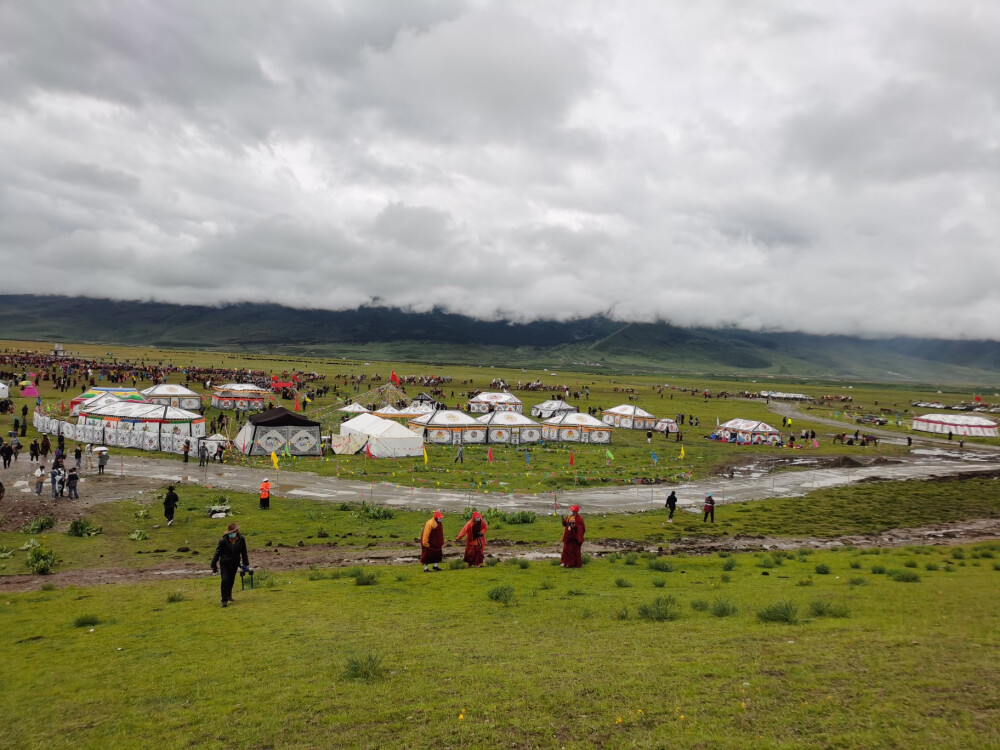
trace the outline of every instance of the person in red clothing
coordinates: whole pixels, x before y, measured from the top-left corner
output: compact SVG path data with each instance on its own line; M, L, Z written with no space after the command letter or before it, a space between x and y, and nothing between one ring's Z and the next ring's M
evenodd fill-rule
M583 564L581 550L585 535L585 522L579 514L579 505L573 505L570 509L573 514L562 519L564 530L562 537L563 547L561 558L561 567L582 567Z
M259 505L259 509L269 509L269 502L271 486L268 478L264 478L259 488L260 496Z
M424 567L424 572L430 572L429 565L433 565L433 571L438 573L441 569L438 564L442 561L443 553L444 536L442 520L444 514L439 511L434 511L432 518L427 521L424 527L421 539L421 553L420 560Z
M460 541L466 537L466 546L463 560L471 567L481 567L484 559L485 535L489 527L479 512L475 511L470 519L462 529L455 541Z

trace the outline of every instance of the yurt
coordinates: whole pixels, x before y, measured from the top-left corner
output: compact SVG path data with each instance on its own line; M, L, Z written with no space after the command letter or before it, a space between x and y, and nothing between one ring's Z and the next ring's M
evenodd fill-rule
M368 453L375 458L393 458L422 456L423 452L423 439L421 435L395 422L372 415L361 415L341 425L341 435L362 435L367 437Z
M338 411L349 414L357 414L368 413L369 409L358 403L352 403L338 409Z
M249 456L269 456L273 452L279 455L306 456L321 456L321 442L320 423L310 420L283 407L276 407L249 417L234 440L236 449Z
M476 420L487 427L487 443L503 443L517 445L522 443L537 442L541 437L541 425L528 417L515 412L497 411L479 416Z
M559 415L542 423L542 438L546 440L555 440L573 442L607 444L611 442L612 427L592 416L579 412Z
M556 399L554 400L548 400L533 406L530 411L530 416L546 420L564 413L573 413L578 411L578 408L567 403L561 400Z
M987 418L975 415L963 414L949 414L933 413L914 418L912 424L913 430L938 434L950 434L963 437L998 437L998 430L997 423Z
M464 412L453 410L437 410L408 421L407 425L410 429L422 435L425 442L439 444L481 444L486 442L486 426Z
M652 430L658 421L656 417L635 405L629 404L622 404L602 411L602 420L605 424L626 429L647 430Z
M776 444L782 441L779 431L764 422L735 418L717 427L715 433L719 440L741 444Z
M469 413L488 413L492 411L509 411L522 413L523 405L521 400L509 393L497 392L483 392L474 397L467 402Z
M199 414L176 408L157 404L116 400L91 408L84 404L80 409L75 439L83 442L149 450L180 452L186 442L195 451L195 440L205 436L205 419Z
M653 429L658 432L669 433L675 433L679 431L678 423L674 419L668 418L662 418L657 421Z
M409 405L412 408L419 408L421 413L427 413L438 408L438 401L428 394L424 392L422 392L412 399Z
M199 410L202 405L202 398L200 394L184 386L177 384L158 384L139 392L150 402L190 410Z
M213 407L223 410L240 410L261 411L265 409L271 397L271 390L253 384L237 383L228 383L214 388L211 403Z
M373 411L373 414L384 419L400 418L400 410L390 405L385 405ZM416 415L408 415L411 416L418 416Z
M107 387L94 387L87 390L72 399L70 403L71 414L78 415L80 405L91 400L98 396L107 395L113 396L120 401L128 401L136 403L149 403L145 396L135 388L122 386L111 386ZM104 401L100 403L105 403L108 401Z

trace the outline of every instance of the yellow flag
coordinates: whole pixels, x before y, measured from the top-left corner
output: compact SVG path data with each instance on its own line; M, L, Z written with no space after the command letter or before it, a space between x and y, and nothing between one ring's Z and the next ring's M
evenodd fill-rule
M686 457L685 456L685 451L683 446L681 446L680 451L679 457L682 458Z
M423 451L423 456L425 467L428 465L428 455L425 447L424 446Z
M275 471L279 471L279 461L278 457L273 450L270 455L271 460L274 467Z

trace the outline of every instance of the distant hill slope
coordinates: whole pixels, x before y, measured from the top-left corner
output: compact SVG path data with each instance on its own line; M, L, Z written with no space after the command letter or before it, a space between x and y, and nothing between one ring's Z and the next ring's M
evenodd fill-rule
M1000 379L1000 341L952 341L906 338L875 339L720 329L681 328L665 323L624 323L600 317L564 322L546 321L518 324L501 321L481 321L441 311L414 313L392 308L363 308L347 311L300 310L276 305L250 303L213 307L31 295L0 295L0 338L297 353L325 356L350 355L435 363L471 363L683 373L937 383L979 384L994 388Z

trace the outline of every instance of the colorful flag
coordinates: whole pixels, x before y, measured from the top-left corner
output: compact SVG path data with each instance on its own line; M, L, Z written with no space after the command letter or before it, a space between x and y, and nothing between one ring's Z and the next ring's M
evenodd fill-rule
M606 458L609 460L613 461L614 457L609 448L606 451Z
M287 457L291 457L291 454L287 443L286 443L283 450L283 455Z
M294 411L298 413L301 409L298 393L296 391L294 399Z
M397 387L401 385L400 380L394 369L391 373L390 379Z
M371 451L369 444L366 443L365 448L365 452L367 456L368 457L373 459L375 458Z
M526 465L530 465L530 451L526 450L525 453L525 457Z
M278 457L273 450L270 455L271 460L274 467L275 471L279 471L279 461Z
M652 453L652 460L654 463L654 464L658 462L658 457L654 450Z
M494 459L492 451L492 448L489 448L488 453L488 460L491 464L492 463Z
M423 456L425 467L428 465L428 454L425 446L423 449Z
M569 460L569 465L574 467L575 463L575 457L573 452L571 452Z
M679 457L683 459L685 456L685 451L683 446L681 446Z

